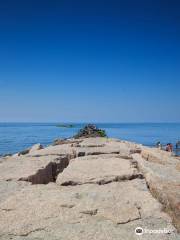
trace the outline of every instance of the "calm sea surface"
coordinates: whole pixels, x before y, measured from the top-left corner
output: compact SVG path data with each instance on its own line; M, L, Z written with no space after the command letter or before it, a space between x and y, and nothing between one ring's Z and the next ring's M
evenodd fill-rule
M54 139L59 138L65 138L73 136L79 129L86 124L73 124L76 126L73 128L64 128L56 127L57 123L0 123L0 154L13 153L17 152L26 148L36 143L40 143L44 145L50 144ZM113 137L125 140L132 141L146 145L151 146L155 145L156 142L159 141L163 144L170 142L174 144L180 140L180 123L136 123L124 124L126 123L114 124L109 123L105 124L100 124L96 124L99 128L105 129L109 137Z

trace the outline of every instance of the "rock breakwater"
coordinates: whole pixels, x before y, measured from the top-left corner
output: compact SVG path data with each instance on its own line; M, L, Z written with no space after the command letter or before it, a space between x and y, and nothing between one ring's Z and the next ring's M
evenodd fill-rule
M0 239L5 240L33 240L47 239L78 240L82 239L89 240L120 240L137 240L139 236L135 234L135 229L139 227L149 229L170 229L170 233L154 234L143 234L143 239L151 240L162 239L168 240L173 239L180 239L178 232L180 228L180 180L179 159L159 150L144 147L138 144L105 137L69 139L43 149L34 147L25 155L8 156L0 159Z

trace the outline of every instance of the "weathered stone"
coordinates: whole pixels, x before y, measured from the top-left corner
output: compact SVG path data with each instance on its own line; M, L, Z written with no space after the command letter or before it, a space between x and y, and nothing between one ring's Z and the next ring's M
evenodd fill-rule
M70 155L74 156L75 154L75 149L71 146L71 142L70 144L66 144L53 146L49 146L43 149L34 151L28 154L27 156L37 157L48 156L62 156L68 154L66 155Z
M110 142L110 139L106 138L98 137L94 138L90 138L84 139L78 144L78 147L103 147Z
M73 139L55 139L53 142L52 146L60 145L67 144L71 144L71 146L75 146L78 145L79 142L80 144L81 140Z
M29 186L29 183L25 182L17 181L10 181L0 180L0 202L6 201L5 200L9 197L11 197L14 193L19 191L23 189L25 187Z
M180 175L179 171L177 171L175 167L177 163L176 164L176 159L172 158L167 161L166 159L161 158L161 162L164 163L165 160L167 165L163 164L159 164L159 161L153 162L144 161L144 160L139 154L135 154L134 156L133 154L134 159L137 161L139 170L141 171L145 178L151 192L154 197L156 198L163 204L165 211L169 213L172 217L174 223L178 230L180 231Z
M5 161L1 164L0 165L0 170L1 174L0 176L0 180L12 181L13 180L17 181L20 180L28 181L34 184L46 184L49 182L55 181L56 177L58 173L62 172L65 167L69 164L69 157L65 155L65 156L58 157L60 156L54 156L32 157L19 157L15 159L10 158Z
M117 240L121 239L126 240L136 240L141 238L147 240L175 240L180 239L180 236L172 224L172 220L177 229L179 229L179 191L180 182L179 171L179 159L172 157L164 152L158 152L153 149L144 147L138 144L114 139L100 138L76 139L66 139L64 143L59 145L53 146L38 150L34 150L25 155L0 158L0 239L5 240L77 240L83 239L88 240ZM169 234L143 234L143 236L137 236L134 231L136 227L140 227L152 230L167 228L171 230Z
M39 144L34 144L33 146L23 150L18 153L14 154L13 153L13 157L15 157L23 155L28 155L26 154L31 153L38 150L43 149L43 146L42 145L38 143Z
M157 163L162 164L167 164L167 162L172 155L172 153L168 152L155 148L150 148L144 147L142 150L141 154L144 159L148 161Z
M80 184L89 183L106 184L115 181L119 181L130 180L135 178L142 177L142 176L137 170L134 166L129 160L121 158L119 155L99 155L97 156L92 156L77 158L71 161L69 167L65 169L63 173L58 175L57 183L61 185L76 185Z
M144 181L140 179L126 182L112 183L101 186L94 184L86 184L81 186L71 187L58 187L54 184L42 185L34 185L29 187L7 199L7 200L0 204L0 232L2 237L10 235L22 238L25 237L28 239L78 239L76 240L85 239L102 239L108 234L109 238L117 240L122 239L136 239L134 231L137 226L143 226L150 229L157 227L162 229L168 226L175 231L168 216L161 212L161 206L151 195L147 189ZM163 239L175 239L177 233L173 232L169 235L163 234L161 235ZM144 238L148 240L153 238ZM13 219L19 219L16 221Z
M73 148L76 152L76 156L96 155L105 154L120 154L121 156L130 157L130 154L135 151L136 151L137 147L135 144L128 144L124 142L120 141L115 140L117 139L99 138L89 138L89 141L88 139L84 139L79 145L78 143L78 147Z

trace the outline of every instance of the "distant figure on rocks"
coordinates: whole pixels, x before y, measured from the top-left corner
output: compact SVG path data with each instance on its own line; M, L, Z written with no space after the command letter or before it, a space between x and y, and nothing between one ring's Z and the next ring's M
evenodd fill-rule
M162 149L162 145L160 141L159 140L156 144L156 146L158 149Z
M173 151L173 145L170 143L169 142L166 146L166 151L171 152Z
M180 142L179 140L176 144L176 149L180 149Z

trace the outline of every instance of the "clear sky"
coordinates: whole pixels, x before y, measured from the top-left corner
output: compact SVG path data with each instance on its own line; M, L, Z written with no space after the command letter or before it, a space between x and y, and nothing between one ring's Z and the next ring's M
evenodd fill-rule
M40 121L46 122L51 121L86 122L180 122L180 1L170 0L123 0L56 0L15 0L0 1L0 121Z

